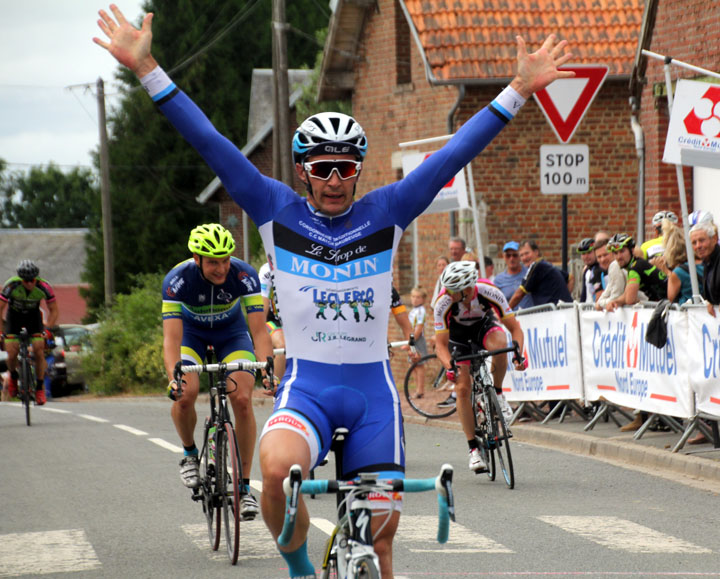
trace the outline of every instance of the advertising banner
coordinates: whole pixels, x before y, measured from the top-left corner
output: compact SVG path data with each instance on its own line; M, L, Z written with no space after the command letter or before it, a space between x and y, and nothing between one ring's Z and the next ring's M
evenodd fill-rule
M508 370L503 383L503 391L508 401L566 400L583 398L579 336L578 331L577 313L575 308L565 308L560 310L530 313L516 317L522 326L524 337L524 356L528 361L528 368L523 372L515 372L509 357Z
M423 215L432 213L445 212L453 210L469 208L467 186L464 171L462 168L440 191L436 196L431 204L423 213ZM433 153L407 153L402 155L402 162L403 174L406 176Z
M659 349L645 341L646 328L654 310L648 308L621 308L612 313L584 310L579 313L585 394L588 400L594 401L601 398L618 405L660 414L684 418L693 417L694 411L693 397L688 378L688 323L685 313L671 310L668 319L668 338L664 348Z
M712 415L720 417L720 312L715 307L716 317L709 316L704 306L697 308L690 308L687 313L689 326L688 335L689 378L691 386L696 395L696 410Z

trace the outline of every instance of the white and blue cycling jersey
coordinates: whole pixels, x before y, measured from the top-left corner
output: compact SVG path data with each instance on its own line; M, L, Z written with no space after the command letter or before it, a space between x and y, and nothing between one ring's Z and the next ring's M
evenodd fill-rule
M315 402L324 398L342 397L343 389L349 388L361 393L372 391L372 408L359 405L339 421L358 425L377 410L391 426L377 426L374 432L393 432L392 441L381 443L388 452L380 462L402 472L404 461L400 407L388 361L387 334L394 257L404 229L428 207L439 190L498 134L522 103L518 93L506 91L462 126L453 138L405 178L363 195L343 214L332 217L321 214L291 188L259 172L228 139L219 134L199 108L168 80L169 86L146 87L161 110L217 174L229 194L257 225L273 269L278 306L282 313L288 364L276 401L276 411L291 410L308 419L318 441L319 458L328 445L332 418L302 406L293 396L294 391L303 392ZM360 447L378 442L366 438L354 445L350 435L346 442L346 472L362 466ZM373 453L383 454L376 446Z

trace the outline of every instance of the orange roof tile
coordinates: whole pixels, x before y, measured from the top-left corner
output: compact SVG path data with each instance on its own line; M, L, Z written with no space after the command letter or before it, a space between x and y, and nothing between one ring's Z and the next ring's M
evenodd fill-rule
M573 57L572 63L609 65L611 75L631 75L643 16L644 0L403 0L416 28L432 73L437 80L477 79L510 77L514 75L516 48L515 35L522 35L530 50L535 50L550 33L556 33L560 38L568 40Z

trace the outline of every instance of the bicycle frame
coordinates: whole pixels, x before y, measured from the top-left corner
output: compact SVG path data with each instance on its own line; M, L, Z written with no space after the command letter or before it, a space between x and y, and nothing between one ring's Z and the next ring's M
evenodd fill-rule
M242 487L242 464L235 432L227 403L227 382L230 373L240 370L251 370L264 369L272 383L273 375L273 358L268 358L267 362L244 361L229 363L209 363L197 365L183 365L180 360L176 365L173 373L178 390L174 392L176 400L182 396L182 378L184 374L206 372L210 373L210 416L205 420L203 443L200 455L200 485L193 489L193 500L202 502L208 525L208 530L211 547L214 551L219 548L221 531L221 512L225 523L225 531L227 552L232 565L237 562L239 553L240 507L241 497L245 492ZM212 356L211 349L208 356Z
M360 567L370 559L375 568L379 570L379 562L373 547L373 539L370 523L372 512L368 494L379 493L388 496L393 492L421 492L435 489L438 493L439 517L437 540L441 543L447 542L449 531L449 520L455 520L452 480L453 468L445 463L437 477L425 479L401 479L379 480L376 473L361 473L355 481L324 480L302 480L301 466L295 465L290 468L289 475L284 481L283 488L287 497L286 515L283 528L277 543L282 546L288 544L293 535L300 494L327 494L344 493L346 498L338 505L339 520L331 536L323 563L326 570L331 559L337 562L338 577L354 579ZM342 515L344 505L348 507Z

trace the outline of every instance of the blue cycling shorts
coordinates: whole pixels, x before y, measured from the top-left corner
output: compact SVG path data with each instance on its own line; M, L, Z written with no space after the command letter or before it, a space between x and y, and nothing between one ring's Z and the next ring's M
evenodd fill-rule
M276 395L274 411L263 429L263 435L270 430L281 429L293 430L305 438L310 449L312 469L328 454L333 433L338 428L345 427L350 431L344 442L342 472L345 479L353 478L360 472L378 472L381 478L403 478L405 461L403 422L398 392L393 381L388 361L365 364L332 365L289 358L285 375Z
M238 329L232 326L218 330L212 330L205 328L198 328L184 324L181 351L183 364L188 365L201 364L206 361L205 356L208 345L213 345L217 361L225 363L247 360L256 361L252 341L249 334L246 330Z

